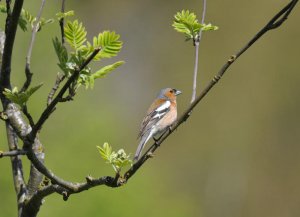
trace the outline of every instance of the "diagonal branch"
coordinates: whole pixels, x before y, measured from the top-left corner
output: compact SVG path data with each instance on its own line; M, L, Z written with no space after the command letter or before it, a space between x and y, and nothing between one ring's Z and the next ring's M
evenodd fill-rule
M39 22L41 17L42 11L44 7L45 3L46 0L42 0L42 2L36 18L35 23L32 29L32 32L31 39L27 54L26 59L26 63L25 70L26 80L20 92L26 91L30 85L32 76L33 74L30 69L30 65L31 59L32 51L36 36L36 34L38 31L40 27L40 23Z
M192 111L198 104L207 94L212 88L221 78L225 72L233 62L253 44L257 40L265 33L272 29L278 22L282 23L275 28L280 26L283 22L282 21L277 19L284 15L284 21L297 2L299 0L293 0L282 10L274 16L278 18L274 19L274 18L264 27L239 51L228 60L219 71L216 76L212 79L206 87L195 100L186 110L180 117L176 123L161 137L159 141L155 142L145 153L124 175L124 177L120 177L116 176L115 178L107 176L102 177L95 179L87 177L87 182L78 184L67 182L63 180L56 176L42 164L38 166L39 162L35 162L34 163L40 171L50 179L55 186L49 187L36 193L35 197L42 196L46 196L52 193L56 192L63 195L65 200L71 194L80 192L91 188L100 185L106 185L112 187L120 187L130 179L147 160L151 157L151 153L153 153L178 127L190 117ZM29 160L34 161L34 155L32 156L29 155Z
M48 118L52 112L55 108L55 107L60 101L65 93L71 85L78 77L80 73L92 60L99 52L100 50L100 48L98 48L93 51L93 52L78 69L77 68L74 72L61 89L57 95L46 108L43 112L38 121L33 128L33 129L29 136L28 134L28 139L32 142L34 139L37 133L41 128L44 123Z
M105 185L111 187L119 187L129 180L147 160L151 157L150 153L152 153L184 122L190 117L192 111L222 77L231 64L250 47L254 43L263 35L270 30L278 27L285 21L297 2L299 0L293 0L283 9L263 28L239 51L228 60L219 71L216 76L212 79L206 87L195 100L179 118L177 122L171 127L169 131L166 131L164 135L146 151L144 155L125 173L124 177L115 176L117 177L104 176L96 179L87 176L85 183L74 183L68 182L58 177L45 167L43 163L39 161L34 152L30 148L32 145L32 139L36 139L37 132L42 126L53 110L68 88L76 79L80 72L100 50L93 52L94 56L91 56L79 69L75 70L72 76L67 81L55 98L45 110L29 136L25 137L24 142L24 147L29 148L28 151L27 156L37 169L47 177L50 179L52 184L41 189L35 192L26 204L24 209L42 201L43 198L55 192L63 195L64 199L68 199L68 196L100 185Z
M166 139L184 122L189 118L193 110L199 103L209 92L218 82L222 77L226 71L237 58L242 55L245 51L249 49L253 43L254 43L262 36L268 31L279 27L286 20L296 4L299 0L293 0L288 4L269 21L251 40L234 55L232 55L228 61L224 65L204 89L198 96L195 100L185 111L179 118L177 122L173 125L171 129L164 134L160 139L160 140L155 142L145 153L124 175L125 182L132 177L139 168L151 157L151 153L153 153L164 141Z
M67 189L74 190L74 188L76 192L77 186L70 182L65 181L57 176L49 170L34 152L32 148L36 141L37 133L55 108L55 107L60 101L65 93L72 84L78 77L80 73L92 60L96 56L100 50L100 48L96 48L93 52L78 69L75 70L71 76L66 82L59 92L56 96L46 108L42 114L38 121L33 127L31 133L27 134L23 141L24 141L24 149L28 151L27 156L36 169L41 173L51 180L53 184L57 184Z

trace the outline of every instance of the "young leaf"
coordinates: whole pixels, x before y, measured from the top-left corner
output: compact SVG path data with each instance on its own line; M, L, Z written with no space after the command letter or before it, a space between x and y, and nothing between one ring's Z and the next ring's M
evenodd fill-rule
M73 16L74 15L74 11L72 10L68 11L63 13L63 12L56 13L56 16L58 20L62 20L60 19L68 17L70 16Z
M202 28L202 32L203 31L218 30L218 27L217 26L213 26L213 25L209 23L210 24L204 24Z
M105 66L96 72L89 76L88 77L88 83L85 83L87 89L88 87L89 85L92 89L94 86L94 80L98 78L102 78L106 76L106 75L112 71L125 63L124 61L118 61L113 64Z
M38 90L43 84L40 84L36 86L31 88L24 92L19 93L18 88L16 87L13 88L13 90L10 90L5 88L3 92L3 93L8 99L22 107L26 104L32 94Z
M121 149L116 152L112 151L112 147L107 143L104 143L103 147L97 146L97 150L98 149L101 156L105 161L107 163L111 164L116 173L118 173L121 171L122 167L132 164L132 160L130 159L130 155L127 155L125 151L122 149Z
M72 47L77 51L78 49L79 51L81 47L86 40L86 38L87 32L86 32L84 27L83 27L82 23L79 23L78 20L76 20L72 22L69 21L65 27L64 29L65 33L65 36L67 41L70 45Z
M191 12L188 11L190 10L181 10L183 11L177 13L174 17L175 18L173 23L172 25L176 31L181 32L179 33L184 33L188 40L189 39L195 39L201 30L203 31L216 30L219 28L210 24L200 24L197 19L195 14Z
M57 56L59 60L58 66L62 69L65 74L69 73L68 72L68 70L66 64L68 60L68 56L67 49L62 44L56 36L53 40L52 38L53 45Z
M102 78L104 77L110 72L120 66L124 64L126 62L122 61L117 61L119 62L116 62L110 65L105 66L96 72L91 75L94 79L98 78Z
M115 32L105 31L101 33L99 33L98 37L94 37L93 40L93 47L95 48L100 47L101 49L101 51L96 55L95 60L99 60L103 58L110 58L117 55L121 49L122 47L122 41L118 40L120 39L120 35L116 34Z
M173 26L176 31L180 32L185 34L187 38L194 38L199 31L202 25L200 24L196 18L196 16L194 13L190 13L189 10L182 10L182 11L177 13L174 17L175 19L172 26Z

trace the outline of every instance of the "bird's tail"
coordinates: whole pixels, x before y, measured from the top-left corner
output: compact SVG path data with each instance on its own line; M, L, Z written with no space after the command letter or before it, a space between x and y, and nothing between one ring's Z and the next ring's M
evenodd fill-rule
M139 158L145 145L150 138L151 137L151 133L148 134L150 135L143 135L137 149L134 157L134 161L137 161Z

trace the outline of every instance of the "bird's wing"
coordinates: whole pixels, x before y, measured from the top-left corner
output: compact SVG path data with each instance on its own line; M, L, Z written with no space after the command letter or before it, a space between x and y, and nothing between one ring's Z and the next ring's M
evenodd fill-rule
M139 137L141 137L148 131L160 120L170 111L171 102L167 100L166 101L162 103L158 106L153 109L151 109L152 105L149 110L150 110L143 120L141 126L140 132L139 133Z

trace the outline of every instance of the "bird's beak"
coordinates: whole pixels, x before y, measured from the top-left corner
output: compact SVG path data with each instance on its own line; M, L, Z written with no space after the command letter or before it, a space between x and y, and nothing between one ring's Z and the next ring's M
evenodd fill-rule
M176 90L175 93L176 96L181 94L182 92L178 90Z

